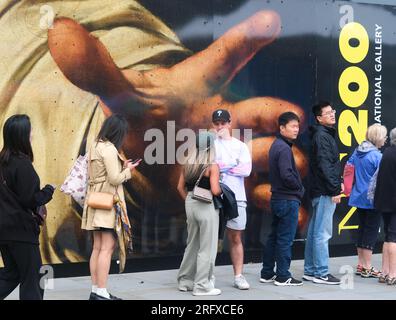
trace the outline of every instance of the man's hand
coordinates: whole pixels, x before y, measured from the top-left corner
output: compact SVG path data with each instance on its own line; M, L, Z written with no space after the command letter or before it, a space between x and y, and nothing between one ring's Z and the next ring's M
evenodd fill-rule
M336 204L338 204L342 201L341 200L342 195L340 195L332 197L332 202Z
M51 55L65 76L77 87L95 94L100 98L103 111L107 115L114 113L122 114L128 119L131 129L123 149L126 157L142 157L149 142L144 142L144 134L148 129L157 128L166 133L166 120L175 120L177 128L208 129L211 123L211 113L219 107L231 111L233 128L242 129L246 128L253 129L253 136L274 135L278 130L277 119L282 112L293 111L300 117L302 126L305 121L304 111L299 106L279 98L267 97L258 97L231 103L222 97L231 80L254 56L260 50L274 41L279 35L281 28L280 16L272 11L260 11L231 29L204 50L169 68L159 67L148 71L120 70L113 61L105 46L78 23L68 18L59 18L54 21L54 28L48 30L48 43ZM137 192L146 192L151 189L158 196L157 190L164 190L165 185L177 195L176 187L180 169L176 166L159 165L150 166L143 164L138 168L142 178L131 184ZM275 137L267 136L251 140L253 167L250 196L256 204L265 199L265 208L269 202L266 182L258 178L257 173L268 172L268 150ZM303 177L307 172L307 161L305 156L298 148L293 147L297 166ZM156 177L149 180L145 177ZM162 196L170 198L168 194Z

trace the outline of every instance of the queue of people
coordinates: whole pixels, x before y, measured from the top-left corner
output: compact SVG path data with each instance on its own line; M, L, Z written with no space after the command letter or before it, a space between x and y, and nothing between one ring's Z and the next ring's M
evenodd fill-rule
M386 188L388 197L392 198L393 183L390 165L391 161L381 161L381 153L379 149L386 143L387 131L383 125L375 124L367 129L366 140L359 145L347 162L355 166L355 178L349 204L356 207L359 218L358 241L357 239L358 262L356 273L364 278L375 277L382 283L395 284L394 238L393 203L383 199L384 192L378 190ZM312 206L312 213L308 228L305 249L304 269L303 280L326 285L339 285L341 281L329 272L329 244L333 231L333 217L336 207L340 202L344 190L343 175L336 139L336 131L334 127L336 122L335 111L329 102L323 101L311 108L316 122L310 129L311 136L310 171L311 181L309 194ZM293 241L297 230L299 207L306 191L296 165L292 150L293 143L298 136L300 120L298 116L291 112L284 112L278 119L279 134L269 150L269 178L271 186L271 199L270 203L272 215L271 231L263 251L263 264L260 276L260 283L272 283L278 286L301 286L303 282L293 277L289 271L290 267ZM385 241L383 251L383 261L382 272L371 266L371 257L379 232L381 212L384 220ZM218 125L221 130L226 122L231 123L229 112L217 109L213 114L214 126ZM230 145L226 148L215 148L215 152L225 153L233 161L235 169L241 164L240 151L231 156L232 149ZM368 188L376 172L378 176L376 181L375 200L371 202L368 197ZM212 271L206 280L213 285L202 295L220 295L220 289L214 289L213 275ZM224 133L219 133L214 144L222 146L224 142ZM221 114L225 115L222 123L216 124L215 118ZM189 288L194 294L195 280L190 278ZM391 132L391 147L396 136L396 128ZM219 168L226 167L224 161L218 160ZM230 187L238 193L238 188L230 183ZM249 289L247 285L243 287L235 285L238 289ZM233 230L227 223L227 232ZM186 291L184 286L179 286L179 290ZM249 175L249 168L242 177ZM388 163L388 169L381 168ZM390 155L390 147L385 153ZM184 186L179 184L179 192ZM235 261L232 260L235 272ZM245 161L244 168L248 168Z
M243 274L244 249L242 240L247 220L247 200L244 179L251 174L252 160L247 144L231 136L232 120L229 110L219 109L212 113L212 130L197 135L193 151L182 166L177 189L185 204L187 224L187 244L177 278L178 290L198 296L220 295L222 290L216 287L214 273L219 237L225 227L234 274L233 284L236 289L248 290L250 286ZM30 120L27 115L13 115L6 121L3 130L3 148L0 153L0 251L5 266L0 271L0 300L6 297L20 284L20 299L42 300L44 291L40 286L41 257L39 247L40 222L43 218L43 208L51 199L56 187L50 183L40 190L40 180L33 166L32 133ZM354 182L348 205L356 207L359 220L357 247L358 259L356 273L364 278L375 277L382 283L396 284L396 170L396 128L390 132L390 145L382 155L381 150L387 139L387 128L376 123L367 129L366 139L353 152L347 163L354 167ZM132 178L132 173L140 162L126 159L122 156L121 149L128 131L128 122L121 116L116 114L107 118L87 154L88 172L88 184L82 219L82 229L92 232L93 248L89 263L92 283L92 288L89 300L122 300L108 292L107 283L112 255L118 243L127 243L130 226L126 213L125 199L122 183ZM312 212L306 237L303 280L319 284L338 285L341 281L329 272L329 243L333 230L333 215L344 191L341 165L334 126L336 122L335 111L329 102L321 102L312 108L316 123L310 127L311 141L310 166L310 195ZM290 273L293 241L297 232L299 209L305 194L305 188L293 155L293 145L300 131L300 118L294 112L285 112L278 117L279 132L269 151L269 179L271 186L270 204L272 215L271 231L264 248L260 282L284 286L299 286L304 283ZM378 236L382 218L384 222L385 241L383 245L382 270L376 269L370 261ZM227 218L223 225L224 211L228 211ZM367 195L374 191L374 200ZM94 201L94 195L99 195L100 200ZM110 194L109 203L104 202Z

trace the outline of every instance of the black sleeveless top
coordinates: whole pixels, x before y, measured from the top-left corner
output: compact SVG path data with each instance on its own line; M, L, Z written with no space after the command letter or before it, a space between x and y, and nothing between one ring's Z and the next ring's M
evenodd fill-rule
M210 178L205 176L203 176L200 181L198 185L200 187L210 190ZM194 187L195 187L195 183L186 183L187 191L193 191Z

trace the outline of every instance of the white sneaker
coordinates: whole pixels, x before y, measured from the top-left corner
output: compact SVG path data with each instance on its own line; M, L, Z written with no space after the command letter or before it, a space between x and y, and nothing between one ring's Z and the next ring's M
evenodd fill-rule
M185 286L180 286L178 287L179 291L183 292L192 291L192 288Z
M243 275L238 276L240 277L235 277L234 280L234 287L235 287L241 290L246 290L250 288L250 287L249 283L248 283Z
M209 280L212 287L215 288L215 280L216 280L214 275L213 274L210 280Z
M221 294L221 290L216 288L214 288L208 291L193 291L192 295L193 294L195 296L212 296L219 295Z

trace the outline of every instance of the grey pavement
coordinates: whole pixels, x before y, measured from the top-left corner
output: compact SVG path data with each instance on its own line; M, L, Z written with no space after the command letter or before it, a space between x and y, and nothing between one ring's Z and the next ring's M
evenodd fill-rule
M222 290L222 295L214 297L198 297L192 296L191 292L182 292L178 291L176 282L177 270L169 270L110 275L108 286L109 292L126 300L246 300L356 300L388 300L396 298L396 286L391 286L379 283L377 279L365 279L354 274L357 261L357 256L330 258L330 273L343 279L342 285L330 285L316 284L304 281L303 286L293 287L278 287L271 283L265 284L259 282L261 265L257 263L245 264L244 273L251 287L249 290L239 290L233 287L233 281L232 265L215 267L216 287ZM87 300L90 292L91 284L89 277L76 277L74 278L63 278L54 280L53 289L47 289L45 293L45 300ZM294 278L301 279L303 272L303 260L293 260L290 268ZM373 257L373 266L381 268L381 255L376 253ZM18 288L7 299L13 300L18 299Z

